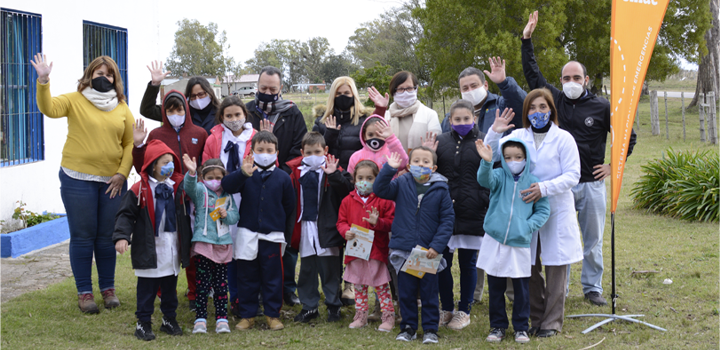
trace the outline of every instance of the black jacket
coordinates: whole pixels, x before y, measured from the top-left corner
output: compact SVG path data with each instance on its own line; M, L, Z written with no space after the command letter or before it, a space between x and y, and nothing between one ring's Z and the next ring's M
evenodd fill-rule
M278 146L279 153L277 159L281 169L289 174L291 172L290 168L286 165L287 161L291 160L301 155L301 143L304 136L307 132L307 127L303 115L295 104L294 106L286 111L281 113L273 128L273 134L277 137L279 145ZM247 103L246 107L251 117L247 119L251 122L254 129L260 130L260 122L263 118L261 113L257 111L254 100Z
M155 240L154 227L147 207L142 208L138 207L138 198L134 191L130 190L123 196L121 204L116 216L115 228L112 236L113 244L122 239L126 240L132 245L131 254L132 269L150 269L157 268L157 256L155 246ZM192 235L191 224L186 205L183 201L183 192L184 184L180 183L175 194L176 222L180 245L179 250L182 267L187 267L190 263L190 252Z
M360 139L360 134L363 123L367 119L367 115L364 115L359 118L357 125L353 125L350 117L346 120L338 120L340 128L340 130L334 129L327 129L324 123L321 122L322 116L316 119L312 130L320 133L324 136L326 143L329 148L329 153L339 159L339 166L345 169L347 169L350 158L354 152L362 149L363 145Z
M548 83L541 73L534 55L534 49L531 39L522 39L522 61L524 74L530 89L546 88L551 91L558 114L559 127L569 132L574 138L578 148L581 165L581 174L580 183L597 181L593 174L593 166L604 164L605 153L608 133L611 131L610 104L605 98L599 97L586 90L583 96L575 100L571 100L559 89ZM632 152L637 138L636 133L632 129L628 152L628 158Z
M160 90L160 86L155 86L150 82L147 87L141 102L140 113L147 118L156 121L163 122L162 105L157 105L156 102L157 96ZM211 130L215 123L215 118L217 110L211 103L204 110L198 110L188 105L189 110L192 118L193 124L204 128L209 135L211 134Z
M483 225L489 202L489 190L479 185L477 181L477 174L480 164L481 158L476 149L475 143L476 139L484 139L485 134L478 130L477 125L462 139L454 130L437 136L438 145L437 149L438 163L437 172L447 178L455 214L455 221L453 235L460 235L485 236Z

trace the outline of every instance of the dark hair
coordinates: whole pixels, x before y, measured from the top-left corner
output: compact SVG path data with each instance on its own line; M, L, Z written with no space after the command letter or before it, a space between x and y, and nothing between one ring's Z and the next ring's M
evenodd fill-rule
M211 97L211 104L217 109L219 102L212 88L206 78L199 76L192 76L188 81L185 92L185 96L189 99L192 93L192 90L195 85L200 84L201 88Z
M266 74L270 76L274 75L278 76L281 83L282 85L282 72L277 68L273 66L266 66L261 69L259 76L258 74L258 79L264 74Z
M418 85L418 81L416 77L413 73L406 71L400 71L395 73L391 79L389 86L390 95L394 95L396 93L398 86L402 84L409 78L411 78L414 86L417 87Z
M480 80L483 84L486 81L483 72L478 69L474 67L466 67L459 75L458 80L462 79L462 78L473 75L477 75L480 79Z
M278 140L276 136L270 132L268 131L260 131L255 134L251 141L251 148L254 149L255 145L258 143L262 142L274 144L277 150L278 142Z
M515 141L507 141L503 143L501 153L505 151L503 150L507 147L514 147L518 148L522 150L524 156L527 157L526 152L526 150L523 144L519 142Z
M365 123L363 125L361 130L361 134L362 140L365 140L365 134L368 127L377 123L383 120L379 115L374 114L366 119Z
M149 176L153 176L153 172L155 167L157 164L158 160L164 156L169 154L173 158L172 161L174 161L174 157L175 158L173 153L165 153L159 156L154 160L153 161L147 169L146 167L146 172Z
M559 126L557 110L554 104L553 97L551 93L548 89L544 88L540 88L531 91L526 97L523 104L523 112L522 117L523 127L526 128L531 127L531 124L529 120L528 115L530 105L533 101L539 97L543 97L547 102L551 112L550 120Z
M212 158L214 159L210 159L206 160L199 170L200 174L204 179L205 174L210 171L216 169L220 169L223 175L223 176L227 175L227 172L223 163L222 162L219 158Z
M247 122L249 122L251 117L245 105L239 97L234 95L224 98L222 102L218 108L216 115L216 124L222 124L224 119L224 110L228 107L233 106L237 106L241 108L245 116Z
M561 79L562 77L562 71L568 64L573 63L577 63L582 67L583 73L583 77L584 79L587 75L587 70L585 66L581 63L573 60L568 62L562 67L561 74Z
M304 151L305 146L319 145L323 148L327 147L326 146L326 142L323 135L316 131L314 131L306 133L301 142L301 149L303 149Z
M164 109L165 111L170 110L175 110L180 109L185 110L185 101L184 101L176 94L174 94L170 96L164 101Z
M424 146L420 146L420 147L413 148L410 152L408 157L408 161L411 159L414 152L419 150L426 151L430 152L432 156L433 160L433 165L437 165L437 153L432 149L428 147Z
M379 169L378 164L371 160L365 159L366 160L362 160L355 165L353 172L353 181L354 181L357 175L358 168L359 169L363 167L367 167L371 168L372 171L374 176L377 176L379 173Z
M120 71L115 61L110 56L98 56L87 66L83 73L83 77L78 80L78 86L77 91L81 92L86 88L92 86L92 77L95 71L103 65L106 65L108 69L108 73L113 75L113 86L117 95L118 102L126 102L126 97L124 94L124 87L122 78L120 74Z
M450 110L450 116L451 118L455 110L460 109L466 109L470 111L473 116L474 116L474 107L471 102L463 99L459 99L452 104Z

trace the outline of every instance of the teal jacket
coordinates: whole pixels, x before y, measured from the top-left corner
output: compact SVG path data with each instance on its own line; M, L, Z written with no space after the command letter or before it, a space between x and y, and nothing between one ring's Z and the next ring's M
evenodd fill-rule
M516 137L505 141L513 141L521 143L525 147L526 165L519 178L516 182L503 157L501 157L502 168L492 169L493 164L482 159L477 175L477 181L482 186L490 189L490 201L483 227L486 233L502 244L515 247L529 247L533 233L543 226L550 216L550 208L548 199L544 197L534 203L525 203L519 191L527 189L534 183L539 182L538 178L530 173L531 162L530 155L524 142Z
M192 200L195 206L195 221L192 242L202 242L219 245L230 245L233 243L230 233L218 238L216 221L213 221L209 215L215 208L215 203L220 197L213 191L209 189L203 184L197 182L197 176L190 176L189 172L185 175L184 184L185 191ZM235 225L239 220L239 211L231 195L223 191L222 196L228 198L230 205L226 207L227 217L218 219L228 226ZM208 224L207 232L205 232L205 225L206 221ZM206 216L206 207L208 215Z

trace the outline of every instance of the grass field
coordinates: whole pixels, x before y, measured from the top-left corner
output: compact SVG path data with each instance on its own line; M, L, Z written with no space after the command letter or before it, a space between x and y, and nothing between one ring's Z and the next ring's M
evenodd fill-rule
M616 217L616 264L619 314L644 314L643 320L667 329L663 332L624 322L612 322L586 335L579 333L601 319L566 319L562 334L553 338L541 340L534 337L529 345L519 345L510 340L491 346L484 341L489 329L487 291L482 303L473 308L471 325L459 332L441 328L439 349L581 349L603 341L594 349L717 349L720 340L719 303L719 248L718 223L687 222L650 214L633 208L629 193L631 186L641 177L641 165L660 157L670 146L676 150L708 150L717 154L718 146L699 142L697 110L687 114L687 141L683 142L679 100L672 100L668 102L670 125L670 141L665 140L664 103L660 104L661 136L650 136L649 104L644 100L640 106L640 127L638 131L638 143L628 162ZM159 349L200 349L235 348L267 349L276 348L301 349L391 349L424 348L419 341L407 344L394 341L397 329L389 335L375 331L376 325L359 330L346 329L355 310L345 308L343 322L329 325L323 319L309 325L294 325L291 319L301 308L285 308L285 329L277 332L266 330L262 318L258 319L260 326L253 330L222 335L212 333L205 335L188 334L195 316L188 311L186 299L181 297L178 320L186 331L182 337L172 337L158 331L161 316L158 302L153 318L157 339L149 344L132 337L135 321L135 278L130 266L129 253L118 257L116 289L123 306L111 311L104 310L98 315L82 315L77 308L74 281L70 278L46 289L25 294L2 305L1 347L8 349L52 348L57 349L141 349L149 346ZM580 263L573 266L570 295L566 304L566 315L585 313L610 313L610 307L594 307L584 301L580 284ZM609 299L610 289L610 226L608 213L604 244L605 260L604 295ZM177 290L185 291L186 281L183 273ZM455 295L459 297L459 279L455 278ZM644 270L658 271L650 274L632 274ZM671 279L673 284L663 284L663 279ZM96 286L96 301L102 302ZM232 328L238 322L231 317ZM457 263L453 273L458 276Z

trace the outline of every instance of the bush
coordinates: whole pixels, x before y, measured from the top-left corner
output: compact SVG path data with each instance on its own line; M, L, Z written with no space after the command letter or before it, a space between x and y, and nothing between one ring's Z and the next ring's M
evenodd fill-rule
M720 166L717 154L713 152L675 152L671 147L667 153L667 158L657 159L641 167L645 174L635 183L631 192L636 208L643 208L662 215L667 215L685 220L710 221L717 222L719 218L720 192L720 181L719 176Z

